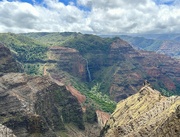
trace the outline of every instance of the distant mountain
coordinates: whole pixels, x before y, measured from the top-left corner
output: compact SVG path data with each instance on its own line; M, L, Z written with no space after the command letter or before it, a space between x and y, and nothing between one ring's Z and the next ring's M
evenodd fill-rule
M169 33L171 34L135 34L134 36L138 36L143 37L149 39L163 40L172 41L180 42L180 34L173 34ZM132 36L134 35L130 35Z
M180 35L153 35L135 36L121 35L120 37L125 40L129 42L134 48L144 50L150 51L154 51L158 53L164 54L175 58L180 58Z
M124 100L120 101L117 105L116 109L110 117L110 118L101 132L101 137L124 137L129 136L136 137L134 136L140 137L138 136L158 137L163 136L161 137L167 136L178 137L180 134L180 97L178 96L166 97L161 95L158 91L154 89L150 86L149 85L145 85L145 86L141 88L139 92Z

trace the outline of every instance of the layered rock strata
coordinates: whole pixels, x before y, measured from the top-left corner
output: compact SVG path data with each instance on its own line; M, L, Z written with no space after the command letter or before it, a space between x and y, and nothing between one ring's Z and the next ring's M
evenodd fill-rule
M67 91L65 86L60 86L53 82L47 77L40 77L36 76L34 77L21 73L8 73L0 77L0 123L4 125L13 130L14 134L19 137L30 136L57 136L55 132L65 130L65 123L71 123L81 129L84 129L82 114L82 110L80 105L75 97L71 95L70 91Z
M11 53L9 49L2 44L0 42L0 74L3 73L14 72L18 72L22 71L20 64L18 64L14 58L13 58Z
M56 62L56 67L53 68L59 71L60 70L70 73L70 74L83 80L86 80L87 74L86 66L87 67L86 61L79 53L76 49L75 49L64 47L63 47L54 46L49 49L48 56L49 60L53 60L51 61Z
M117 102L130 96L134 94L140 89L142 85L138 84L141 83L146 79L151 82L151 84L159 90L163 89L172 93L173 94L177 94L179 89L180 75L180 61L164 55L151 52L141 51L134 50L131 45L124 41L119 39L119 40L114 41L111 45L109 56L110 67L108 68L115 71L110 71L108 72L110 76L111 79L109 80L111 83L109 93L110 91L110 96ZM105 87L108 84L104 84Z

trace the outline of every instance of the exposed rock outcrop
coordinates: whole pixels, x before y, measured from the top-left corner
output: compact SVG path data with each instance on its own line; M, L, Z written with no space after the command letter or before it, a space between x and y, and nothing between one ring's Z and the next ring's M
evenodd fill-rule
M139 56L140 54L132 48L132 46L128 43L127 42L120 39L117 39L117 40L113 42L110 46L110 50L109 57L110 65L113 65L114 63L121 62L121 63L125 61L126 61L127 58L131 57L131 58Z
M7 127L0 124L0 137L16 137L13 133L11 129L7 128Z
M110 117L110 114L107 113L99 110L96 110L96 112L98 123L99 124L101 128L103 128Z
M117 102L128 97L129 96L136 93L136 91L140 89L141 85L138 83L142 83L144 79L146 79L156 88L160 90L161 90L161 88L172 92L172 94L178 92L179 88L180 78L179 80L180 74L180 61L164 55L151 52L139 51L134 50L131 45L126 42L122 40L118 40L113 43L112 42L109 57L109 62L113 64L110 65L113 66L114 72L109 71L108 73L112 77L110 81L111 83L110 90L110 96ZM106 85L108 84L103 84Z
M0 42L0 73L16 72L18 72L22 71L20 64L18 64L14 58L13 58L11 53L9 49L2 44Z
M74 76L84 81L90 81L88 77L87 64L86 59L82 57L82 55L87 58L88 62L88 67L91 75L91 79L97 81L102 84L100 91L109 92L110 96L113 100L117 102L130 96L136 93L141 87L140 83L141 83L146 79L151 82L154 87L160 91L164 90L170 92L170 94L178 94L180 87L179 88L180 78L180 61L164 55L152 52L140 51L135 50L130 44L119 38L117 38L112 41L112 43L106 47L106 49L100 49L98 45L94 46L90 51L85 51L88 53L81 53L76 49L64 47L50 47L48 56L50 60L53 60L57 62L57 64L48 70L53 78L64 83L68 81L65 75L63 78L59 71L65 71Z
M86 66L86 61L79 53L76 49L69 48L65 47L54 46L49 49L48 56L49 60L53 60L51 61L56 62L56 69L62 70L69 73L74 76L79 78L83 80L86 80L87 75Z
M4 125L13 130L14 134L19 137L30 136L45 136L49 137L49 136L53 137L57 136L56 131L61 131L66 130L65 123L72 123L80 129L84 129L84 127L82 115L83 115L81 107L76 98L68 91L67 91L65 86L60 86L53 82L47 77L40 77L36 76L34 77L21 73L8 73L0 77L0 122Z
M4 61L2 65L6 66L0 71L0 120L0 128L0 136L5 137L15 137L15 135L19 137L31 137L29 136L38 137L55 137L57 136L62 137L66 136L69 137L73 136L84 137L91 137L98 136L100 129L100 127L97 122L93 123L84 123L82 107L81 104L85 102L86 98L85 96L71 86L66 86L62 83L52 78L51 75L42 77L36 76L29 76L23 73L11 73L21 70L21 69L17 63L13 58L10 51L6 47L2 46L2 50L0 50L0 56ZM9 65L9 63L13 64L15 69L12 71L12 65ZM67 48L67 50L72 50Z
M166 136L169 137L178 137L180 134L180 116L179 118L180 109L179 111L180 105L180 97L178 96L167 97L163 96L156 90L152 89L149 85L145 85L139 92L134 95L133 95L126 99L119 102L114 112L111 116L101 133L101 136L110 137L110 136L117 137L139 137L143 136L154 137L162 137Z

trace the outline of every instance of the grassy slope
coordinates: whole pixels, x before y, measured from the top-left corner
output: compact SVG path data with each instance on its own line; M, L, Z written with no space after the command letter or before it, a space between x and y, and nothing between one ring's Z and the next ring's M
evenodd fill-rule
M28 37L34 39L35 39L39 41L45 45L48 46L63 46L64 43L70 40L80 36L83 34L79 33L69 32L60 33L56 32L52 33L45 32L43 33L25 33L20 35Z

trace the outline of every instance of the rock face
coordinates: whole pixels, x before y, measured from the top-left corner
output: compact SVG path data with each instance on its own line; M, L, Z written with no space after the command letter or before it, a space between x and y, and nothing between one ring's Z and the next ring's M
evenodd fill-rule
M139 90L141 85L138 83L142 83L146 78L155 88L161 90L162 87L168 91L177 92L179 91L180 74L180 61L164 55L151 52L139 51L134 50L131 45L124 41L119 39L119 40L115 41L111 45L111 47L109 55L109 62L111 67L108 68L112 70L113 71L109 71L104 75L108 75L111 76L110 83L111 81L110 88L110 94L113 99L118 102L119 101L126 98L131 95L136 93L137 90ZM108 85L108 82L107 84L109 78L105 78L108 80L106 80L104 85Z
M1 72L5 73L12 72L17 72L22 71L21 66L20 68L20 64L18 64L14 58L13 58L11 53L9 49L4 46L4 45L0 43L0 72L3 73Z
M102 128L103 128L110 117L110 114L109 114L105 112L99 111L101 110L96 110L97 120L98 118L98 123L101 127Z
M0 124L0 137L17 137L13 134L12 130Z
M178 84L180 81L180 60L171 59L173 58L160 54L156 54L151 52L141 52L141 55L144 56L144 60L141 62L143 66L143 68L148 75L150 83L151 82L157 82L157 79L161 81L166 89L170 91L176 91L180 90L178 88L179 85Z
M119 102L115 110L108 121L101 133L101 136L110 137L110 136L117 137L138 137L142 136L155 137L165 136L170 137L178 137L180 134L180 101L180 97L178 96L167 97L163 96L156 90L152 89L150 85L145 85L139 92L134 95L133 95L126 99Z
M122 39L117 39L117 40L113 42L110 46L110 50L109 57L110 62L114 63L109 65L113 65L115 63L120 62L118 61L124 62L127 58L131 57L131 58L135 57L139 55L139 53L133 49L131 45L125 41L121 40ZM112 62L113 61L115 62Z
M49 49L48 56L49 60L53 60L51 61L56 62L56 66L57 70L61 70L67 72L76 77L78 77L82 80L86 80L86 60L81 56L77 50L70 48L54 46Z
M7 48L2 45L0 52L1 62L2 69L0 69L0 136L5 137L16 137L14 136L23 137L65 137L63 136L69 137L73 136L84 137L91 137L98 136L100 128L97 122L93 123L94 124L84 122L83 115L84 115L80 104L85 102L86 97L70 86L65 86L60 82L55 80L50 77L46 76L42 77L36 76L30 76L26 74L22 73L14 73L20 71L21 69L15 60L12 58L11 53ZM72 50L67 48L67 50Z
M83 81L89 82L88 78L87 63L86 61L88 60L88 65L89 71L91 75L92 81L96 81L101 84L100 91L105 92L110 95L111 99L117 102L130 96L136 93L141 87L140 83L142 83L146 79L151 82L154 87L159 90L165 89L167 91L171 91L172 94L178 94L180 87L179 85L180 81L179 77L180 71L180 61L171 58L161 54L157 54L152 52L138 51L134 49L131 45L122 39L116 38L109 45L104 48L99 48L101 46L95 45L84 53L78 51L72 48L58 47L54 47L50 48L49 55L50 59L56 60L59 67L56 67L59 69L49 69L48 73L49 72L53 78L63 83L67 82L66 76L58 75L59 70L63 70L79 78ZM92 47L89 45L84 45L78 49L83 49L83 47ZM79 41L80 45L84 42Z
M11 131L12 130L17 137L21 137L36 136L36 137L45 136L50 137L48 136L54 137L58 136L55 132L60 132L66 130L65 123L72 123L76 127L80 129L84 129L83 118L83 113L80 105L77 99L67 90L65 86L60 86L53 82L49 77L29 76L25 74L21 73L13 73L15 72L19 72L21 69L17 63L13 58L9 49L0 44L0 73L1 71L0 80L0 123L3 125L2 128L6 129L5 126L11 129L6 131L2 130L2 134L7 134L8 137L8 131L11 135Z
M170 41L164 41L160 47L157 52L158 53L166 54L166 55L178 58L180 58L180 50L179 45L180 47L180 42Z
M65 130L65 123L72 123L80 129L84 129L84 126L82 116L82 110L80 105L75 97L71 95L70 91L67 91L65 86L60 86L53 82L47 77L40 77L36 76L36 77L29 76L25 74L19 73L8 73L0 77L0 122L4 125L13 130L14 134L19 137L30 136L48 136L46 137L53 136L57 136L54 132Z

